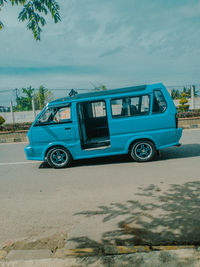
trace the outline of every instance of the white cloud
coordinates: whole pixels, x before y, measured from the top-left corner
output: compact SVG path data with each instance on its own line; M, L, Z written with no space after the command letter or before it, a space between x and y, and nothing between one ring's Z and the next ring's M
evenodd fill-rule
M68 85L75 88L80 87L90 87L90 82L97 83L104 83L109 87L119 87L139 83L160 81L172 84L173 83L196 82L199 78L198 74L200 57L200 49L199 45L200 37L198 33L200 26L199 2L192 0L188 3L187 1L175 2L171 0L165 2L158 0L152 2L145 0L138 1L130 0L115 0L109 1L87 0L83 1L77 0L60 1L62 22L55 25L49 16L47 20L48 24L44 29L41 42L36 42L30 32L26 30L25 24L17 21L18 8L6 7L1 12L1 18L7 27L0 34L0 67L17 67L80 66L84 67L91 66L97 67L98 71L93 71L90 75L81 72L81 68L75 72L66 74L60 73L40 75L16 75L4 76L0 74L0 90L6 88L20 87L31 84L35 86L43 84L49 87L64 87Z

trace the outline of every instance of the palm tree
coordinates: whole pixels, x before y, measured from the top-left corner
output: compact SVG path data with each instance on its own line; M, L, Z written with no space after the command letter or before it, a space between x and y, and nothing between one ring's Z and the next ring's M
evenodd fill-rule
M52 100L53 96L53 95L48 89L43 86L40 86L39 89L38 93L36 95L36 99L38 102L38 107L40 110L44 108L44 107L47 103L48 102Z
M180 91L178 89L174 90L176 89L172 89L171 94L172 99L179 99L181 96Z
M61 20L59 12L60 8L58 3L54 0L0 0L0 10L1 12L1 8L5 5L5 3L11 2L12 6L16 5L20 5L23 7L20 13L19 12L18 20L21 21L27 21L27 29L31 30L36 40L40 40L40 35L42 31L42 27L44 27L46 23L46 21L42 15L41 14L47 15L49 13L51 14L52 18L54 21L56 23ZM0 20L0 31L3 27L3 24Z

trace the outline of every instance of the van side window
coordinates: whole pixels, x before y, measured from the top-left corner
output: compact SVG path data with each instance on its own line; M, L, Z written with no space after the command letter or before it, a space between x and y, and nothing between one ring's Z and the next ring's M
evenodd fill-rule
M71 108L68 104L68 106L60 107L50 107L45 110L40 117L37 122L36 125L41 124L51 124L58 123L69 122L71 119Z
M106 106L104 101L100 101L96 102L92 102L91 104L92 110L92 116L90 116L94 118L99 117L105 117L106 115Z
M57 109L57 111L54 115L54 116L53 120L57 122L63 122L67 121L71 119L71 113L70 106L66 107L64 107Z
M149 113L150 99L148 95L142 95L144 96L126 97L128 98L115 99L111 100L111 103L112 115L114 118L121 117L125 117L142 115L146 115Z
M161 113L165 111L167 107L167 104L163 94L160 90L154 90L153 97L153 108L152 112L155 113Z

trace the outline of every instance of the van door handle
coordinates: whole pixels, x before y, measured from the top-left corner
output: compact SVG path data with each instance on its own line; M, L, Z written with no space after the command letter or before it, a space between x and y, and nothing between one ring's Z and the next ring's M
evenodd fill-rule
M66 130L71 130L71 128L69 127L67 128L64 129Z

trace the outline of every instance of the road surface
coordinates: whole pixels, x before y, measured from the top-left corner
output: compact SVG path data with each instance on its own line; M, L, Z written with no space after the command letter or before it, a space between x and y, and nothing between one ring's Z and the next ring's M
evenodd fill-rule
M136 244L149 243L157 244L180 243L194 243L200 240L200 159L200 129L184 130L181 141L183 145L179 147L174 147L163 150L159 160L147 163L139 163L133 162L125 156L86 160L74 162L71 168L55 170L40 162L26 161L23 149L26 144L0 144L0 247L4 244L16 240L26 240L33 241L48 237L58 239L62 236L64 241L68 240L66 247L74 247L107 243L127 244L132 243Z

